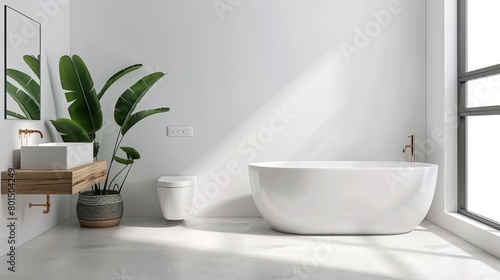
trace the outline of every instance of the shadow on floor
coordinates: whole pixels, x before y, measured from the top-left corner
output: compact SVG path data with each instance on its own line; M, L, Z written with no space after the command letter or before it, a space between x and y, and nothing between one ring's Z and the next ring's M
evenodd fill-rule
M105 236L94 230L84 237L80 236L77 243L86 245L77 247L70 242L52 241L58 244L57 249L52 249L48 258L46 249L36 239L18 249L20 260L16 273L9 272L5 269L0 270L0 279L48 279L55 280L70 279L74 280L85 279L158 279L181 280L202 279L207 280L220 279L331 279L382 280L401 280L409 278L399 278L383 275L389 273L382 270L376 272L372 270L362 271L352 267L339 267L331 260L335 257L330 255L323 259L318 258L311 252L298 254L291 252L282 255L260 253L254 250L250 251L245 250L241 243L237 243L233 240L226 240L214 247L207 246L197 249L144 236L145 243L130 239L125 236L120 238L112 235ZM108 246L97 246L96 239L100 243L111 244ZM179 242L189 242L179 237ZM268 251L274 249L262 249Z

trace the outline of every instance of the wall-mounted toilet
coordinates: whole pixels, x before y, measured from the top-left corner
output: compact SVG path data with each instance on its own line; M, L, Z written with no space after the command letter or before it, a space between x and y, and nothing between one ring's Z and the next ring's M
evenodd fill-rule
M159 200L164 218L170 220L181 220L186 219L190 215L193 208L195 197L197 181L197 176L162 176L157 181L157 187Z

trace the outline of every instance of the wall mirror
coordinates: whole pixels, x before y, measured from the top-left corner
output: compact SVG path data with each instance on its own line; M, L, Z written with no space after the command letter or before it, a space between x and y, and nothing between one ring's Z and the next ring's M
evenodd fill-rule
M40 63L41 41L41 24L29 17L6 5L4 6L5 22L4 42L5 44L5 75L4 79L5 83L5 119L40 120L41 106L41 82Z

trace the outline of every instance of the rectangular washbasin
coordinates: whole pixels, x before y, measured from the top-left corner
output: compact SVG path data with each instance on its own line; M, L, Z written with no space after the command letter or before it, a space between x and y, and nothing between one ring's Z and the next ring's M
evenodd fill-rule
M58 142L46 143L35 145L21 146L21 169L69 169L93 162L93 143L86 143L74 142L72 143Z

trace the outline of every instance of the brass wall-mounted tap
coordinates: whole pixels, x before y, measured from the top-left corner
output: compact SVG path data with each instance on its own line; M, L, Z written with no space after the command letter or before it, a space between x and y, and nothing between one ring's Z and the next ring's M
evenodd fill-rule
M28 138L31 134L36 133L40 134L40 137L43 138L43 133L39 130L21 129L20 128L18 132L21 140L21 147L23 144L23 139L26 139L26 145L30 144L29 143Z
M414 139L415 139L414 135L407 136L410 138L410 144L404 145L403 148L403 153L405 153L407 148L410 148L410 162L415 162L415 146Z
M39 133L41 138L43 138L43 133L39 130L35 130L23 129L19 129L19 135L26 134L30 135L31 134L35 133Z

